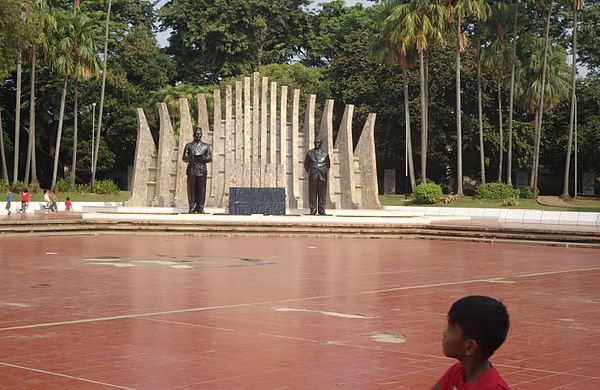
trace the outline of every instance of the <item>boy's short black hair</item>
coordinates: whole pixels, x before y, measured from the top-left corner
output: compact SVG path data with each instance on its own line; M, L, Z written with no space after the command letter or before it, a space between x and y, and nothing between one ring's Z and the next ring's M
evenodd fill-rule
M486 359L490 357L503 343L506 339L509 327L509 316L505 305L501 302L493 298L485 296L468 296L458 300L453 304L448 313L448 323L454 325L458 325L462 330L465 337L475 339L480 346L482 357Z
M66 197L66 200L70 200L70 197Z

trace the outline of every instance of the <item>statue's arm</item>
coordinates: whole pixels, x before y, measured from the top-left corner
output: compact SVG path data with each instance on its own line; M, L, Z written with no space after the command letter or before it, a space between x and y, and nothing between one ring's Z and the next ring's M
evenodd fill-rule
M185 162L189 162L191 160L190 151L189 153L189 149L186 145L186 147L184 147L184 151L183 153L182 160Z
M212 161L212 154L210 146L211 145L207 145L206 152L204 156L204 163L208 163Z
M308 172L310 167L310 157L309 152L307 152L305 157L304 164L305 171Z
M331 164L330 163L330 158L328 154L326 157L326 165L327 169L329 169Z

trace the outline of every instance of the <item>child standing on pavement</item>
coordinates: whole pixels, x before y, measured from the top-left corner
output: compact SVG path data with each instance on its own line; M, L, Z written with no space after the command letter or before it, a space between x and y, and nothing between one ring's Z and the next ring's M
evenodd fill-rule
M21 212L25 212L29 205L29 202L30 194L27 188L21 193Z
M70 212L74 211L73 210L72 208L72 204L70 198L71 197L66 197L65 206L65 211Z
M12 199L12 193L10 187L7 191L6 206L7 214L10 215L11 215L11 211L10 211Z

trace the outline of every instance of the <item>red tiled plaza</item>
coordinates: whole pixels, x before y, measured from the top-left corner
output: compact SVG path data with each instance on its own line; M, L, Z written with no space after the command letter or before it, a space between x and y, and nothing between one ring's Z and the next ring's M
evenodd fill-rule
M472 294L485 294L501 299L509 309L512 324L507 341L491 359L513 389L600 389L600 252L596 249L525 245L403 239L357 239L210 237L174 235L14 236L0 239L0 388L22 389L428 389L453 362L441 353L441 334L446 324L446 312L455 299Z

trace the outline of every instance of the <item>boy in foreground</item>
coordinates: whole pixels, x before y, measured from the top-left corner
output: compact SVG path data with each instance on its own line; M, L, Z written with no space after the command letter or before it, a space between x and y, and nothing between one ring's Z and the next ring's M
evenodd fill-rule
M505 305L493 298L484 296L468 296L458 300L453 304L448 313L448 326L443 335L443 352L445 356L457 359L459 362L449 368L432 388L432 390L478 390L509 389L508 385L488 360L501 345L505 341L509 327L509 318Z

